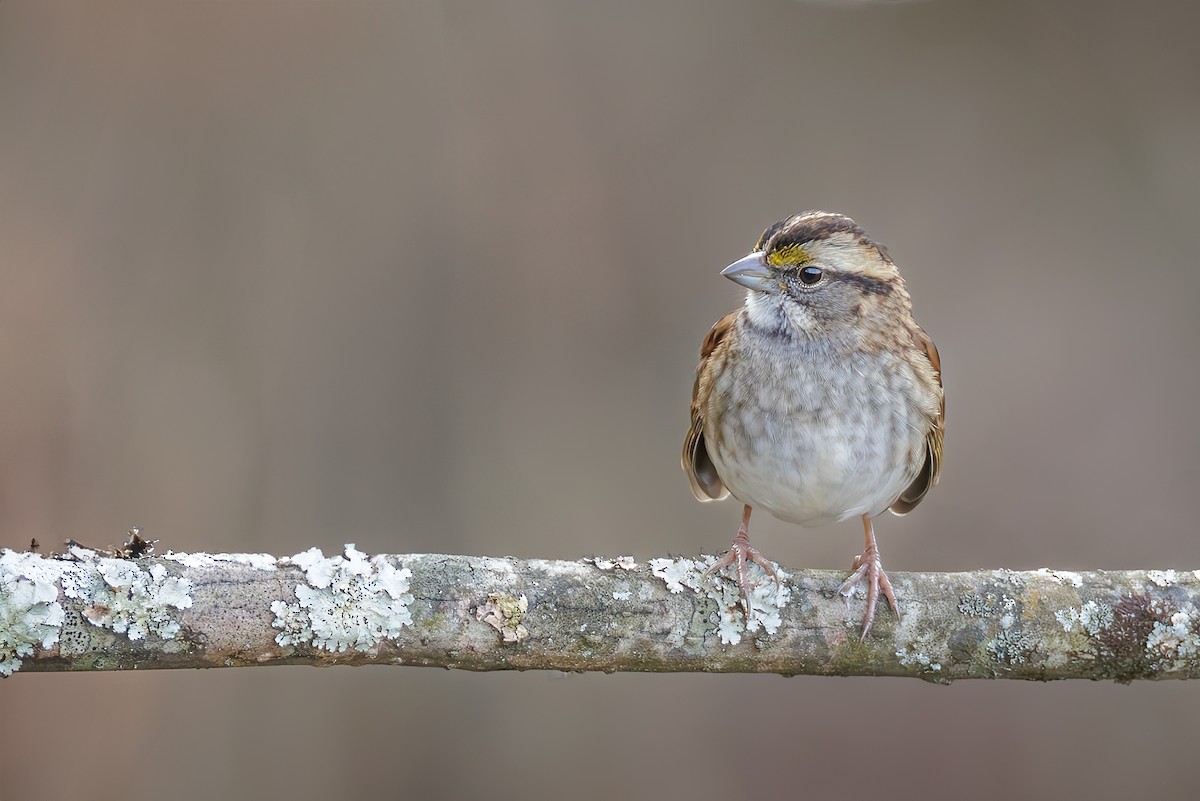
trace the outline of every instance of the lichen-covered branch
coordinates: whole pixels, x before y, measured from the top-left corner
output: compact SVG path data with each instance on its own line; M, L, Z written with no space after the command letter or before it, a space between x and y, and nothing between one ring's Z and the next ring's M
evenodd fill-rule
M762 672L788 674L911 676L938 682L969 678L1133 680L1200 677L1200 571L981 571L965 573L890 573L904 617L883 610L865 643L858 638L864 599L836 593L845 574L831 571L780 571L782 585L757 571L748 625L729 577L699 578L712 559L589 558L575 562L424 554L368 556L348 545L344 553L327 558L315 549L283 559L263 554L168 554L162 557L116 558L79 548L57 557L0 550L0 675L22 671L139 669L286 664L391 664L494 670Z

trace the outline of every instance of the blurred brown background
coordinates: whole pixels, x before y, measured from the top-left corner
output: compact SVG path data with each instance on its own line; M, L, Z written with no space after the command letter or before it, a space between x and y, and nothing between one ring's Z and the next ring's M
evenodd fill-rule
M784 2L430 2L0 4L0 546L117 541L134 521L172 550L296 552L311 547L554 557L713 552L728 545L739 510L693 502L677 464L697 348L709 325L741 296L717 271L747 250L765 225L804 207L846 211L891 248L946 366L949 418L943 483L913 516L879 521L890 569L1200 567L1194 508L1200 472L1195 235L1200 204L1200 14L1188 3L968 1L839 6ZM1192 791L1199 686L967 683L941 688L904 680L785 679L773 676L470 674L425 670L291 668L127 675L19 675L0 684L0 798L505 798L1008 797L1121 798ZM860 542L855 524L809 532L761 517L754 541L787 566L847 567Z

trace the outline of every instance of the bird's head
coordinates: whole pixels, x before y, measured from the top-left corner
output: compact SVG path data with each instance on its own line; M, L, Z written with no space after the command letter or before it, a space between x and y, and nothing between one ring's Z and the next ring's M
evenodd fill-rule
M898 303L906 307L910 304L901 276L884 249L872 241L852 219L843 215L811 210L782 220L765 230L751 253L723 269L722 275L748 289L746 304L752 322L761 329L791 330L812 337L828 336L851 327L869 327L870 320Z

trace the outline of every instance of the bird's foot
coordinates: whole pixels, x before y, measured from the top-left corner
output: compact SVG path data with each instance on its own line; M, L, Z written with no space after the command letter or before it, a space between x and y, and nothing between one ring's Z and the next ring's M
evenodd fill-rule
M773 563L762 556L760 552L749 544L747 531L740 529L729 550L701 575L701 582L715 572L731 565L736 565L736 577L740 596L744 604L747 620L751 614L751 606L749 596L748 563L758 564L776 583L778 589L780 585L780 579Z
M900 614L891 583L883 568L877 547L870 546L853 560L851 576L839 587L839 592L848 598L855 586L864 581L866 582L866 610L863 620L861 639L865 640L874 620L878 601L881 594L888 602L899 620Z

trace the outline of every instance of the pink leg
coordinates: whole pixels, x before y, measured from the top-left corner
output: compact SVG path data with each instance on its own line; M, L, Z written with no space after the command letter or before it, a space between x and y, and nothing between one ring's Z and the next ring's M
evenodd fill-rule
M852 565L853 573L840 587L839 592L847 597L856 585L865 579L867 583L866 613L864 617L861 637L864 641L874 621L877 603L881 593L887 600L899 620L899 610L889 578L883 570L870 516L862 515L865 534L865 548L863 553L855 558Z
M748 527L752 507L745 505L741 524L729 550L701 575L702 581L714 572L732 564L736 566L736 573L739 592L745 606L747 618L751 612L749 597L748 567L747 562L753 562L763 568L775 581L778 587L780 580L773 564L762 556L760 552L749 544Z

